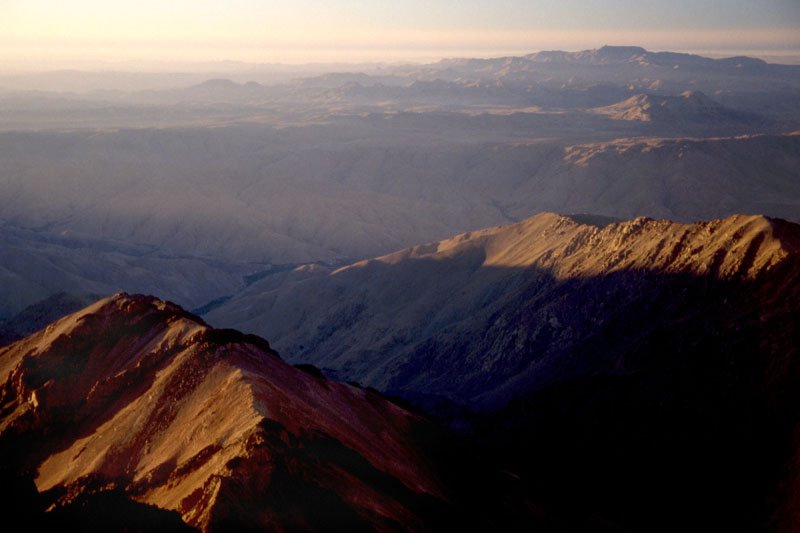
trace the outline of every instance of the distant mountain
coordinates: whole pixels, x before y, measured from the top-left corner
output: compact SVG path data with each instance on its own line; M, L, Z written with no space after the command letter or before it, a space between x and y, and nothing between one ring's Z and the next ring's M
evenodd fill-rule
M0 77L12 86L30 84L29 91L8 91L0 101L0 109L4 114L4 129L30 128L29 122L67 128L88 124L96 127L183 124L196 125L198 121L229 123L286 120L287 110L295 123L300 117L363 112L366 107L378 112L388 109L413 109L422 104L443 109L471 108L489 106L528 108L535 106L549 109L599 107L613 104L642 91L655 91L662 95L674 95L686 91L701 91L735 109L762 114L783 122L798 121L797 102L800 97L800 66L771 64L759 59L741 56L715 59L685 53L655 52L634 46L607 46L575 52L543 51L521 56L446 59L435 63L415 65L315 65L294 69L274 66L264 69L220 65L222 69L188 74L158 74L62 72L17 77ZM61 92L42 93L41 89L59 83L64 87ZM166 88L141 90L141 84L155 83ZM97 85L97 91L87 91L85 86ZM78 94L62 92L77 89Z
M739 212L757 212L800 221L800 187L795 178L800 159L800 136L786 135L701 140L684 138L587 141L528 139L525 132L555 118L522 115L511 118L410 113L280 131L255 126L183 130L125 130L99 135L85 132L0 134L0 169L9 169L0 183L0 196L16 199L0 206L0 217L17 227L46 228L48 232L142 246L163 255L223 258L229 261L283 263L376 255L461 231L521 219L540 211L591 212L625 218L642 215L683 219L712 218ZM140 259L155 260L158 254L149 253Z
M679 66L705 66L729 68L752 68L765 67L769 65L764 61L756 58L744 57L733 57L721 59L713 59L694 54L667 52L653 52L637 46L606 46L595 49L576 52L550 51L537 52L523 57L527 60L542 63L564 63L597 66L604 66L624 64L633 64L644 67L665 65L670 67Z
M90 511L96 520L130 521L159 509L176 512L189 525L207 532L262 528L295 530L427 529L442 520L459 525L458 501L451 499L436 453L437 430L424 419L389 402L375 392L326 380L313 368L296 369L283 362L264 340L227 330L216 330L172 304L149 297L118 294L58 321L32 336L0 350L0 444L6 477L32 472L44 507L52 503L55 509L43 518L62 515L91 523Z
M792 529L800 492L791 464L799 464L792 438L798 434L798 229L800 218L800 68L741 57L718 60L687 54L608 46L579 52L544 52L518 57L452 59L425 65L275 68L276 78L222 64L217 73L166 76L66 73L0 79L9 88L32 83L36 91L0 94L0 338L0 343L32 334L0 352L0 454L0 482L18 497L0 503L33 516L55 504L34 529L85 529L80 517L142 519L99 529L180 529L184 521L207 530L229 526L232 515L265 526L320 529L341 521L349 527L510 530L471 512L502 508L495 516L533 515L556 530L733 530ZM291 369L273 356L265 341L212 328L171 304L144 297L118 296L47 327L46 323L81 304L63 294L111 294L120 290L158 294L218 323L264 334L301 368ZM484 458L466 457L421 417L397 406L431 412L478 443ZM49 82L80 91L101 81L118 89L77 94L41 92ZM381 388L382 393L326 381L323 374ZM485 461L503 469L481 470Z
M800 387L800 226L780 220L741 215L708 222L684 224L641 218L621 223L604 217L543 214L516 224L469 233L337 269L307 267L261 282L208 315L209 321L267 334L296 361L311 362L329 374L367 384L420 405L474 435L524 479L539 501L571 501L571 508L604 516L620 530L671 530L688 520L700 527L759 529L767 524L789 530L796 521L792 502L799 492L790 463L797 452L791 436L800 423L796 392ZM680 504L670 497L681 493Z
M180 130L0 134L0 196L8 199L0 208L0 246L6 251L0 265L0 319L9 319L26 307L58 292L108 294L120 291L155 293L193 310L244 288L243 276L267 269L269 265L372 257L421 242L442 239L457 232L520 220L542 211L587 212L625 219L642 215L686 221L723 217L735 212L756 213L800 221L800 135L756 135L721 138L625 138L607 141L525 140L524 131L557 118L522 115L510 117L404 113L322 126L281 130L239 127ZM590 115L595 121L649 126L654 123L609 120L601 115ZM493 141L512 125L518 140Z
M733 213L758 213L800 222L800 136L786 133L800 129L800 69L738 57L721 60L629 47L604 47L580 52L541 52L530 56L448 60L425 65L342 66L305 69L283 68L280 80L264 84L258 69L234 75L235 65L221 65L218 73L165 76L160 90L141 91L140 82L161 75L108 74L110 83L130 82L123 90L74 93L4 93L0 101L0 249L0 320L8 320L27 307L60 292L110 294L120 290L156 294L192 309L203 309L245 288L244 277L279 264L350 262L470 230L521 220L539 212L587 212L625 219L644 216L682 221L725 217ZM63 72L51 78L72 80L65 90L96 76ZM40 86L49 75L35 76Z
M385 83L390 79L377 75L370 75L359 72L332 72L317 76L301 78L292 81L292 84L300 87L331 88L338 88L344 86L357 84L363 86L369 86L381 83Z
M92 294L107 295L122 290L162 293L189 306L200 306L211 300L231 293L244 286L243 276L257 270L263 270L265 265L252 264L248 265L207 257L189 257L160 252L154 246L140 245L120 240L76 236L67 231L57 233L26 228L0 222L0 246L4 253L0 265L0 331L5 330L9 333L31 333L58 317L51 314L55 309L62 308L63 301L59 294L83 295ZM33 316L24 312L32 305ZM42 317L50 317L46 323L40 322ZM2 324L3 319L11 322Z
M629 87L636 92L655 91L662 95L679 94L684 91L700 91L728 106L738 110L768 115L775 120L797 119L797 103L800 96L800 66L769 64L760 59L740 56L720 59L714 59L692 54L668 52L652 52L640 47L620 46L606 46L577 52L543 51L520 57L507 57L483 59L449 59L411 72L419 78L467 82L482 81L529 87L547 88L552 91L587 90L599 86ZM536 95L530 100L533 105L551 105L552 101ZM583 104L589 107L601 107L612 103L596 99L593 103Z
M772 65L760 59L740 56L720 59L714 59L693 54L669 52L653 52L637 46L604 46L599 48L574 52L560 51L541 51L519 57L507 57L483 59L446 59L434 65L444 69L477 73L481 71L486 75L495 74L499 72L548 72L547 68L552 68L554 72L569 66L576 73L601 75L618 74L636 69L640 72L655 71L662 71L670 78L682 78L681 69L695 70L704 69L708 78L727 72L742 76L758 74L763 75L780 75L799 71L798 66ZM669 76L668 70L676 71Z
M70 294L62 292L55 294L27 307L10 319L0 322L0 346L6 345L12 342L28 336L43 328L52 322L87 306L100 298L100 295L82 294Z
M241 96L263 94L267 89L256 82L249 82L241 84L224 78L218 79L210 79L188 88L187 91L193 96L204 96L210 99L222 97L229 94L237 94Z
M611 63L627 62L643 56L649 53L644 48L635 46L604 46L598 49L588 50L576 52L554 51L542 51L527 55L525 59L536 62L549 63L554 62L577 63L596 65L605 65Z
M699 125L719 127L720 124L728 124L732 126L739 124L750 124L756 129L764 124L764 119L757 116L728 108L715 101L704 94L696 91L686 91L678 96L660 96L648 94L638 94L614 105L592 109L593 112L608 116L616 120L651 122L658 122L668 127L685 127L687 123L695 123Z

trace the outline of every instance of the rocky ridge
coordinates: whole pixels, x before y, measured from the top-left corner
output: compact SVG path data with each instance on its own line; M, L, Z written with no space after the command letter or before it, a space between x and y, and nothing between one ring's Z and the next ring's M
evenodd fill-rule
M254 286L246 297L232 300L208 317L212 322L227 319L241 327L267 333L275 344L339 377L357 380L414 402L475 437L511 471L517 472L534 500L590 522L592 529L627 531L674 531L690 523L699 529L796 530L798 496L796 443L800 381L800 226L782 220L749 214L689 224L643 218L625 221L590 215L563 216L549 213L517 223L464 234L337 269L306 267Z
M408 412L371 391L327 380L312 369L296 369L283 362L264 340L229 330L216 330L172 304L149 297L117 294L56 322L36 334L0 350L0 450L19 471L34 473L36 486L58 509L88 496L118 491L137 502L177 512L188 525L207 531L236 527L285 529L334 527L388 529L399 527L422 528L432 510L447 508L447 497L422 441L431 428L423 418Z
M565 371L563 356L612 327L625 328L629 306L642 305L651 316L643 331L664 326L661 321L687 320L699 310L691 305L715 300L724 287L741 296L743 289L780 265L797 259L800 235L795 224L759 216L736 216L709 222L684 224L641 218L621 223L601 217L542 214L515 224L466 233L447 240L419 246L338 269L302 268L256 285L208 315L209 320L266 335L298 360L309 361L343 378L360 381L383 390L441 394L468 403L502 397L535 383L544 384ZM619 369L621 354L603 356L570 366L569 374ZM678 306L666 308L676 316L659 316L661 303L676 290L688 296Z

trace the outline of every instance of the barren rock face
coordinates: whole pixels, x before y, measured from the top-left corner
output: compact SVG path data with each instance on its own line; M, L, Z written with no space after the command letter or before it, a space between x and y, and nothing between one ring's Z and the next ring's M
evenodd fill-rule
M593 109L592 112L608 116L615 120L668 123L674 126L683 123L714 123L718 124L735 123L755 123L759 121L758 117L724 107L701 92L685 91L679 96L657 96L649 94L638 94L612 105Z
M797 463L795 436L800 420L797 407L800 378L800 226L780 220L740 215L718 220L688 224L642 218L620 222L601 217L543 214L516 224L464 234L334 270L303 269L252 286L248 295L233 299L208 317L212 322L225 317L238 327L251 325L296 359L315 363L327 372L400 394L478 436L497 457L525 479L536 500L566 507L573 516L599 517L623 531L674 531L688 524L708 530L796 529Z
M36 486L61 506L99 492L117 491L140 503L178 512L186 523L206 531L235 526L272 529L370 526L382 530L398 524L420 528L428 511L445 506L446 496L417 437L429 430L427 422L369 391L331 381L285 364L262 339L229 330L215 330L174 305L149 297L118 294L54 323L43 330L0 351L1 397L0 446L18 468L34 472Z
M444 241L419 246L335 270L300 270L257 284L208 315L209 321L263 334L297 361L309 361L342 377L387 390L413 394L437 394L467 404L501 403L521 391L580 375L602 372L616 373L637 367L633 362L648 358L642 344L656 332L674 330L661 345L685 352L698 343L697 332L680 324L708 324L708 332L733 340L736 327L755 333L761 326L755 311L768 309L757 286L768 272L798 256L800 232L794 224L758 216L736 216L709 222L685 224L641 218L619 223L602 217L542 214L512 225L463 234Z

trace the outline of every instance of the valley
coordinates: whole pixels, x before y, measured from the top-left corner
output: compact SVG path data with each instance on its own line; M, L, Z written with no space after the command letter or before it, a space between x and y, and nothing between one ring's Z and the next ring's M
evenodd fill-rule
M445 59L437 62L297 66L226 64L196 72L59 72L0 75L0 448L0 476L36 526L112 530L451 530L455 529L571 531L794 530L797 524L797 398L800 370L800 68L739 56L719 59L626 46L606 46L577 52L547 51L509 57Z

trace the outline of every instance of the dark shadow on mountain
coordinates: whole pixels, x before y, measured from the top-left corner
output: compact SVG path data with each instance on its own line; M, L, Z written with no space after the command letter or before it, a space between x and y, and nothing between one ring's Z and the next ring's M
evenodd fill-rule
M568 218L579 224L591 225L599 228L603 228L611 224L623 221L619 218L585 213L577 213L575 214L564 215Z
M197 530L185 524L178 513L133 501L119 489L106 489L77 496L68 503L49 509L51 502L49 495L37 493L31 472L19 472L11 465L4 464L0 469L0 483L2 490L0 509L8 517L13 517L5 526L6 531L61 531L142 533L151 531L183 533L197 532Z
M339 273L338 297L331 305L350 309L315 338L304 341L309 354L341 343L343 338L358 339L361 328L378 319L391 332L393 315L371 313L374 299L413 306L418 296L432 290L431 309L411 307L427 319L356 354L355 360L392 356L391 381L383 390L423 407L463 433L454 440L431 438L430 451L468 509L486 507L473 515L478 526L497 527L499 515L505 531L534 522L546 530L666 531L686 528L716 530L792 529L796 523L789 503L798 497L791 466L797 456L793 434L800 421L797 407L800 403L800 258L796 254L751 280L744 277L754 258L744 253L739 273L723 279L719 276L720 261L713 261L706 275L678 274L645 269L615 271L604 275L558 279L545 269L484 267L482 252L475 251L450 260L408 260L403 266L374 261L365 266L374 280L395 280L376 294L365 290L359 269ZM339 516L340 503L307 487L286 470L286 498L297 502L305 493L321 500L344 523L358 523L354 516ZM355 464L348 451L320 441L315 450L340 466L346 464L373 482L377 474L364 464ZM773 228L778 239L796 238L778 221ZM136 325L148 331L158 326L158 313ZM64 344L64 351L78 357L85 347ZM335 370L344 379L352 368L345 365ZM356 300L347 296L354 286L359 291ZM74 429L83 435L92 427ZM308 522L299 509L298 520Z
M113 532L128 533L143 533L155 531L162 532L189 533L199 531L184 523L176 511L168 511L154 506L136 502L129 498L120 490L111 490L88 495L81 495L74 502L45 514L43 518L43 525L45 530L79 531L89 533Z
M389 386L378 388L418 406L475 439L489 463L518 477L522 493L542 507L543 516L569 530L588 528L625 531L663 531L686 527L721 530L791 527L794 519L787 504L796 494L789 465L796 453L793 432L800 420L800 258L795 255L753 279L744 278L754 259L744 255L739 273L721 280L716 260L706 275L665 273L654 270L625 270L592 277L557 279L545 270L480 267L479 257L460 258L460 263L409 258L401 268L413 270L413 278L435 280L408 288L400 266L379 262L370 263L368 279L397 280L397 289L442 293L437 307L417 309L426 319L396 335L353 350L348 361L391 361ZM392 315L373 313L375 301L403 297L391 287L382 287L380 296L371 296L356 270L349 281L347 272L338 273L340 305L357 310L352 314L330 314L343 319L315 339L304 339L305 353L323 352L346 338L357 339L364 321L387 320L385 331L393 331ZM335 369L339 378L360 380L355 367L345 362ZM781 222L776 220L775 233L781 239ZM454 316L452 308L460 307L464 313Z
M72 441L91 435L119 410L125 407L152 384L158 371L185 347L179 344L156 352L133 368L110 377L99 388L87 389L88 384L78 381L55 392L51 388L47 393L54 395L54 399L44 399L37 409L24 415L26 422L17 428L6 428L0 435L0 455L20 473L40 464L46 456L65 450ZM35 390L46 383L66 380L81 373L92 361L107 359L127 342L146 344L154 333L169 327L169 320L177 316L183 316L205 326L202 319L173 304L163 309L152 307L139 301L137 308L109 317L90 314L80 320L74 335L60 335L53 340L51 348L59 355L44 363L40 358L28 355L22 361L26 385ZM268 343L261 338L231 330L216 330L206 335L208 342L255 342L269 350ZM5 382L0 384L0 416L5 415L14 405L13 379L10 375Z
M10 319L0 322L0 346L6 345L35 333L49 324L69 314L79 310L102 298L99 294L79 294L60 292L27 307Z

